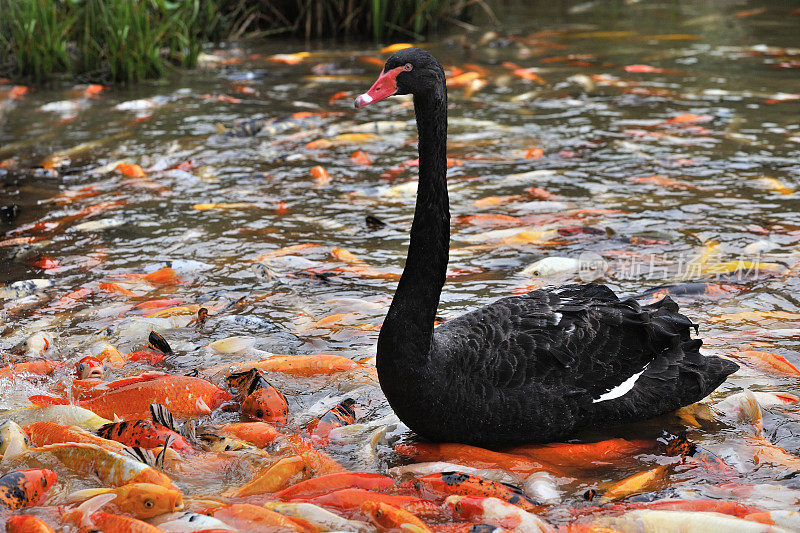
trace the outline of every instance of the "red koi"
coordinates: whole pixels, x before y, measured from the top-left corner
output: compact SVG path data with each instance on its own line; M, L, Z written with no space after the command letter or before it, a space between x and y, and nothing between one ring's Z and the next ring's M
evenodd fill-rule
M372 491L382 491L387 490L395 484L393 479L379 474L351 472L336 472L315 477L293 485L275 494L277 498L284 500L311 498L331 492L348 488L354 488Z
M410 496L390 495L357 488L349 488L335 491L311 498L295 500L291 501L307 501L314 504L333 508L352 513L361 511L363 505L367 502L377 502L384 503L405 509L415 514L426 516L436 516L441 512L438 505L432 501Z

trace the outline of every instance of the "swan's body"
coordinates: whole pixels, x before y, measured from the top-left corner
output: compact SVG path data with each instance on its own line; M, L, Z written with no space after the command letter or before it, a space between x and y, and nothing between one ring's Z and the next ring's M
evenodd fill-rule
M703 399L739 367L731 361L700 355L701 340L690 340L691 320L678 313L678 306L669 299L644 308L633 300L620 301L610 288L600 285L575 285L534 291L522 296L504 298L454 319L434 329L434 321L447 268L449 244L449 204L446 179L447 96L443 68L429 53L411 48L393 54L373 87L355 101L358 108L395 94L413 93L419 136L420 165L418 195L406 265L380 334L376 353L380 385L397 416L414 431L429 440L466 443L486 446L560 440L582 429L607 426L650 418Z

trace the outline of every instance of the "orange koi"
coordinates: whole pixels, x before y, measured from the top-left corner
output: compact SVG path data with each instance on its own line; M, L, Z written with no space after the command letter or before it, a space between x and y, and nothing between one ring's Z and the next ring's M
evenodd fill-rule
M88 98L90 97L94 97L98 95L103 91L108 89L108 87L102 85L96 84L91 84L83 90L83 95Z
M51 470L45 469L30 469L7 473L0 478L0 508L12 510L39 505L52 487L58 480L57 474Z
M625 498L634 495L649 492L663 488L669 477L669 465L659 465L657 467L635 474L616 483L610 487L600 499L600 503L602 504Z
M293 455L298 455L302 457L304 462L314 473L318 475L335 473L345 471L345 468L341 465L327 453L316 449L315 447L299 435L287 435L282 438L283 444L289 449Z
M648 176L646 177L631 177L628 181L635 183L639 183L656 185L668 188L683 189L698 189L698 187L690 183L676 180L663 176Z
M75 405L89 409L99 416L112 419L117 415L124 420L148 418L150 414L150 405L156 403L170 406L176 416L183 418L194 418L207 415L231 397L229 393L206 380L199 378L158 373L154 372L110 383L102 395L86 400L77 401ZM67 400L37 396L33 396L29 400L43 405L68 404Z
M28 86L17 85L12 88L8 93L8 98L14 100L21 98L27 94L31 90Z
M329 375L352 370L361 367L358 363L343 356L328 354L314 354L312 355L276 355L257 361L220 365L204 370L205 375L213 375L223 372L229 373L240 372L255 368L268 372L277 372L287 374L296 377L309 377L319 375Z
M767 352L752 350L743 350L739 351L728 352L732 357L743 360L746 363L765 371L793 377L800 377L800 370L781 355Z
M182 300L174 299L156 299L154 300L150 300L138 303L132 308L135 310L146 310L159 309L173 306L182 303Z
M67 427L50 421L40 421L24 426L23 429L29 437L33 443L40 447L46 446L51 444L72 443L86 443L91 444L112 452L120 452L126 447L122 444L93 434L88 431L76 426Z
M691 124L702 123L707 122L713 120L713 117L708 115L685 114L681 114L674 117L662 123L663 124Z
M479 199L473 202L473 207L480 208L501 205L512 202L519 201L524 199L524 197L520 195L512 195L508 196L490 196Z
M246 422L244 423L234 423L225 425L221 430L222 433L229 435L260 448L263 448L275 440L281 434L278 430L270 424L263 422Z
M528 150L525 156L525 159L537 159L541 158L544 154L544 150L541 148L536 147Z
M101 379L105 373L105 366L102 361L94 357L88 356L83 358L75 364L75 374L77 378L82 380L90 378Z
M319 418L313 421L307 426L306 430L311 436L323 439L327 439L329 434L332 429L352 424L356 422L356 415L353 408L355 401L349 398L328 411Z
M372 57L368 56L359 56L358 59L364 63L382 68L384 67L385 61L379 58Z
M403 508L412 513L427 516L434 516L440 513L439 506L431 501L411 496L391 495L355 488L348 488L331 492L310 498L292 501L307 501L314 504L350 512L360 511L365 502L379 502Z
M5 526L8 533L55 533L55 530L48 524L40 518L32 515L11 515L6 518Z
M290 484L291 480L305 477L309 474L307 466L301 456L289 456L281 459L271 465L264 471L253 476L251 480L232 494L233 497L239 497L276 492L284 488Z
M251 418L274 424L285 425L288 421L288 405L285 396L279 391L271 386L259 388L245 398L242 404L242 413Z
M341 91L336 93L329 98L329 105L332 105L339 100L348 98L352 95L352 91Z
M458 472L442 472L428 475L399 484L399 488L412 491L421 497L431 497L439 499L443 499L451 495L459 495L470 496L474 495L494 497L518 506L527 511L535 511L541 507L531 499L519 488L503 483L497 482L474 475Z
M331 182L331 177L329 173L323 167L318 165L310 169L310 175L314 178L315 182L315 187L322 187L327 185Z
M361 259L347 250L342 248L333 248L331 251L331 255L338 260L345 263L352 265L357 265L364 266L366 263Z
M350 159L353 163L364 166L371 166L373 163L369 155L364 152L360 150L358 150L351 154Z
M415 533L433 533L433 530L412 513L404 509L382 502L367 501L362 504L361 508L361 512L367 515L372 523L377 527L380 532L407 531L412 531Z
M114 514L101 511L98 511L91 514L88 521L91 525L87 531L96 531L126 533L159 533L163 531L155 526L151 525L146 522L127 516Z
M545 85L546 81L537 74L530 69L517 68L512 71L512 75L524 80L539 83L537 84Z
M129 177L138 178L144 177L147 175L140 165L132 164L120 163L114 168L125 176Z
M135 293L115 283L99 283L99 288L104 291L111 292L127 296L136 296Z
M167 285L178 284L180 281L176 274L176 271L172 268L165 267L143 276L140 278L152 284Z
M519 218L507 215L497 214L478 214L474 215L468 215L455 218L455 222L468 224L478 226L512 226L521 225L524 223Z
M301 523L281 514L256 505L244 503L235 503L220 507L206 510L205 514L212 516L241 531L286 531L302 533L314 533L313 529Z
M311 55L309 52L299 52L292 54L277 54L270 56L266 58L267 61L286 64L290 65L294 65L298 64Z
M453 462L476 468L497 468L504 469L517 474L529 474L536 471L542 470L542 465L522 455L507 453L497 452L473 446L450 443L417 443L413 444L400 444L395 447L396 452L420 462L436 461Z
M20 374L50 375L57 369L63 367L67 363L45 360L36 360L13 364L0 368L0 378L9 378L15 375Z
M286 500L308 498L322 495L331 492L348 488L356 488L371 491L382 491L387 490L395 484L393 479L379 474L351 472L336 472L319 476L300 482L280 491L275 494L278 499Z
M138 519L148 519L162 514L175 512L183 509L183 496L181 491L150 483L131 483L115 488L86 489L78 491L69 495L70 501L78 501L91 498L101 494L112 494L116 497L109 503L116 511L130 515Z
M627 72L632 73L654 73L658 74L662 73L675 72L665 69L648 65L640 64L634 64L632 65L628 65L622 68Z
M594 443L571 444L567 443L556 443L520 446L504 450L506 452L525 456L535 461L560 466L576 468L594 467L598 465L612 464L617 461L628 460L635 455L654 448L654 443L646 440L628 440L617 438Z

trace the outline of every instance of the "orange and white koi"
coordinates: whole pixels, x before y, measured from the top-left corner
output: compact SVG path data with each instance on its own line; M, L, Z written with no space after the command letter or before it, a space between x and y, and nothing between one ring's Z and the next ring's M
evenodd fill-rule
M125 455L110 451L94 444L84 443L58 443L27 450L26 455L38 456L42 455L54 457L73 471L89 475L96 475L104 485L117 487L130 483L151 483L171 488L173 484L169 477L154 468Z
M380 491L387 490L394 485L394 480L381 474L350 472L336 472L315 477L295 484L275 494L277 498L284 500L310 498L330 492L347 488L357 488L372 491Z
M361 511L368 516L371 522L377 527L380 532L387 532L399 530L404 532L413 533L433 533L433 530L412 513L402 508L394 506L384 502L368 501L362 504Z
M468 521L475 521L497 526L514 532L525 533L553 532L554 529L534 514L526 511L517 506L496 498L489 497L452 495L445 500L445 506L457 519Z
M127 514L139 519L147 519L163 514L183 510L183 494L178 490L150 483L130 483L116 488L104 488L80 490L69 495L69 501L74 502L87 500L101 494L115 494L115 499L109 504L119 512Z

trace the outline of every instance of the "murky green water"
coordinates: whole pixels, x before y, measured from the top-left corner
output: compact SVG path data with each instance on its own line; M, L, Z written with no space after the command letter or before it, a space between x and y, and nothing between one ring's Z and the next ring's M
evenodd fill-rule
M159 329L178 354L170 371L181 372L222 362L257 358L252 353L220 354L199 347L234 334L255 337L257 349L275 353L335 353L362 360L373 356L378 330L403 264L414 203L414 165L387 172L418 156L410 101L397 99L354 112L351 99L371 85L380 68L359 58L386 58L370 45L313 45L282 41L215 50L202 69L130 88L112 88L91 99L79 96L83 86L35 89L13 100L0 85L1 206L20 205L19 218L2 223L0 282L42 278L53 283L48 289L3 300L1 349L24 352L24 341L35 332L48 331L54 341L45 358L74 360L95 353L102 340L128 351L146 345L146 337L121 327L146 313L132 306L163 297L220 310L205 328L186 327L188 316ZM605 4L515 6L498 10L505 32L444 35L428 47L457 80L467 72L486 83L450 88L449 184L453 219L451 275L443 293L440 315L446 318L522 289L587 277L586 272L564 272L570 261L549 262L562 272L534 277L520 273L527 265L548 257L595 259L605 283L629 296L666 283L715 282L713 293L674 297L700 326L707 353L722 355L743 349L770 352L798 365L800 203L796 189L800 181L800 17L796 3L639 2L612 8ZM734 417L725 424L686 428L690 439L728 461L734 472L721 476L696 469L675 474L659 488L677 494L725 481L738 484L776 483L795 490L797 466L760 464L745 436L752 430ZM669 459L647 454L613 469L563 476L564 501L548 512L553 522L564 522L569 508L586 504L582 493ZM719 397L748 387L760 391L798 393L797 378L741 360L742 369L720 388ZM800 452L795 406L765 410L765 436L792 454ZM347 466L378 472L401 461L385 446L366 454L362 442L327 448ZM289 398L297 424L325 411L304 411L323 395L346 392L357 385L338 381L310 395L298 384ZM674 416L601 436L662 437L685 428ZM169 263L177 270L180 283L162 287L129 276L153 271ZM235 137L218 129L253 119L278 119L254 137ZM363 398L362 422L389 414L373 387ZM2 405L16 408L36 386L3 393ZM319 245L257 262L254 258L297 243ZM142 166L147 177L129 178L114 169L119 161ZM352 266L330 255L333 248L344 248L367 264ZM271 55L311 51L295 65L269 61ZM112 281L136 293L131 298L99 287ZM80 210L112 200L120 204L95 215ZM320 185L309 171L320 164L331 176ZM350 158L357 149L367 153L373 165L359 165ZM34 265L44 255L59 262L48 271ZM83 191L87 198L55 202L69 191ZM205 210L192 208L205 203L241 205ZM96 141L99 145L65 155L73 146ZM795 508L798 501L788 500L764 508ZM788 313L724 316L751 310ZM365 222L371 214L387 224L378 228ZM27 237L38 242L13 245L8 239ZM62 297L80 288L90 289L71 299ZM546 233L519 237L526 228Z

